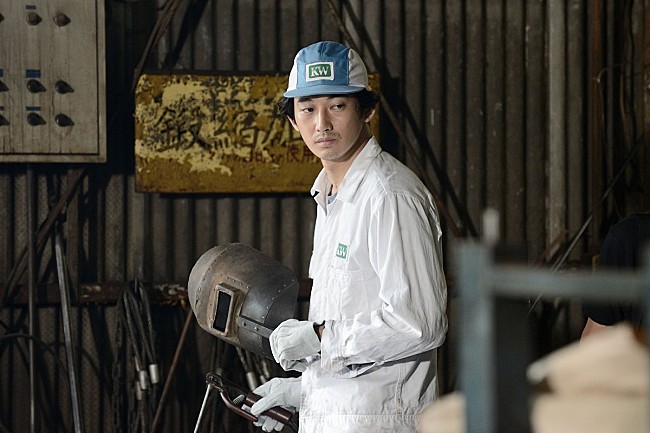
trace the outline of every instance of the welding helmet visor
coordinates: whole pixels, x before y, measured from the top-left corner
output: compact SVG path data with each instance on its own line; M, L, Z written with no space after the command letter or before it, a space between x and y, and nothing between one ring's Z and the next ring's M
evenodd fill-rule
M191 307L200 326L209 333L234 345L266 357L273 359L268 339L272 331L282 322L295 316L299 284L292 270L257 250L239 243L233 243L214 247L205 252L195 264L190 274L188 285L188 295Z

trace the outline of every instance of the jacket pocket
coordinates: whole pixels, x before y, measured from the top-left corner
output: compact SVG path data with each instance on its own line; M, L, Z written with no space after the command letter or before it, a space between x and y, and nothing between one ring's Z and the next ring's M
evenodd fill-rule
M337 289L339 311L340 311L343 319L350 318L359 313L369 312L369 305L362 270L349 270L333 268L334 285Z

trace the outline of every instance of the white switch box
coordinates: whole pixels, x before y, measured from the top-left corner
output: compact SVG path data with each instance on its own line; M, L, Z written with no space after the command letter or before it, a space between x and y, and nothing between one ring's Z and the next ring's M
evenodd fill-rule
M0 2L0 162L106 162L106 121L104 0L50 0L4 1Z

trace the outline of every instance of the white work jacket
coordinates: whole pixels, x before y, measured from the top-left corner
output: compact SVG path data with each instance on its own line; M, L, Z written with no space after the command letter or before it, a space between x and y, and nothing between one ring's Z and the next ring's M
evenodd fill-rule
M309 321L325 322L320 354L313 359L301 377L300 432L311 433L416 432L417 414L437 396L436 350L444 341L447 329L446 307L447 297L440 244L441 232L437 211L430 193L412 171L379 147L375 139L371 138L347 172L334 201L327 206L327 193L331 187L324 172L319 173L311 192L318 204L312 257L309 270L313 283L309 312Z

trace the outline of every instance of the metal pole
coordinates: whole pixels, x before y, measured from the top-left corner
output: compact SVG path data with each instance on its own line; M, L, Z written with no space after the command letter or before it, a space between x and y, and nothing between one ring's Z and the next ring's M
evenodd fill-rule
M28 243L28 295L29 335L33 336L35 332L35 314L34 301L36 285L36 269L35 244L36 242L34 230L35 226L35 186L32 166L28 163L26 171L26 187ZM30 338L28 343L29 355L29 378L30 400L30 433L36 433L36 410L35 406L36 402L34 352L34 340Z
M211 385L207 385L206 393L205 393L202 405L201 406L197 421L195 426L194 433L198 433L203 414L208 401L209 395L211 391L212 387Z
M77 186L82 182L86 174L87 168L84 167L75 171L72 177L69 181L65 192L59 201L50 211L48 215L38 231L36 238L35 251L39 250L45 242L54 224L66 207L76 191ZM12 270L10 279L5 286L0 298L0 309L4 308L8 303L17 284L24 274L27 268L25 261L25 249L20 253L20 258Z
M464 343L459 346L460 384L466 399L466 420L468 433L482 432L487 433L497 433L496 407L496 379L494 374L496 370L495 357L494 301L486 284L493 265L489 250L482 244L466 243L456 247L455 254L457 268L464 270L457 274L461 315L460 340Z
M69 381L72 406L74 429L76 433L80 433L83 431L82 414L80 405L78 385L71 327L69 290L67 282L67 269L65 259L61 229L57 226L57 232L55 236L55 250L59 285L61 301L63 326L68 367Z
M193 316L193 312L191 308L188 308L188 312L185 321L183 329L180 336L170 369L170 371L167 377L158 405L151 428L151 433L155 433L159 423L166 400L171 384L171 382L174 376L187 335Z

